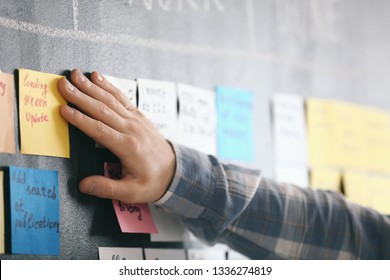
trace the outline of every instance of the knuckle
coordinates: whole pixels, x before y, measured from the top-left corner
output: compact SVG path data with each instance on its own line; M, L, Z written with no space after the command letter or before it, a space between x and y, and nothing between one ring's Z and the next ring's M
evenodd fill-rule
M146 118L144 114L139 110L136 108L131 112L134 114L135 118L142 120Z
M98 139L98 140L103 138L109 136L109 132L105 124L100 121L96 121L95 125L95 129L96 139Z
M139 135L142 131L142 129L138 121L134 120L129 120L125 122L126 131Z
M100 113L101 114L104 116L110 116L111 114L111 112L108 106L101 102L98 102L98 110Z

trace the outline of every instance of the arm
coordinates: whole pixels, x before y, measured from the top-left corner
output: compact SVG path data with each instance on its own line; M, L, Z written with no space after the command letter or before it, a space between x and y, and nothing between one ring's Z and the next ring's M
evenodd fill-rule
M90 176L83 179L78 186L81 192L99 197L115 199L131 203L155 202L182 217L189 228L199 237L211 243L223 242L252 258L286 258L313 259L362 258L367 259L390 258L390 220L372 210L355 205L336 193L303 189L287 184L279 184L264 178L260 180L260 173L230 165L223 165L215 158L181 147L169 144L157 131L153 126L124 96L120 91L112 86L97 72L91 73L91 81L76 68L70 73L71 83L64 78L58 82L58 88L62 96L77 107L61 106L60 111L64 119L113 152L121 161L123 173L121 180L114 180L101 176Z
M182 217L187 227L193 231L199 238L211 243L222 242L253 259L390 259L390 219L377 213L373 210L361 207L348 201L340 194L334 192L318 191L304 189L288 184L281 184L265 178L260 179L260 173L231 165L222 165L216 158L204 155L181 146L174 146L177 160L176 174L169 190L157 203Z

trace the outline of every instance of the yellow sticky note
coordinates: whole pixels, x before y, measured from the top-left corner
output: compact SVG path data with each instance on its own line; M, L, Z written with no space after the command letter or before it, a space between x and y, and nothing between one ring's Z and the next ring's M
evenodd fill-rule
M67 103L59 93L57 87L57 82L62 76L34 71L25 69L19 69L19 113L21 140L21 154L27 154L53 156L69 158L70 154L68 124L61 116L59 112L59 106Z
M313 189L329 190L336 191L340 191L341 179L341 175L340 171L336 169L324 168L313 168L310 173L310 184Z
M0 254L4 254L5 252L5 229L4 202L4 175L3 171L0 171Z
M336 166L343 167L364 168L367 161L366 158L366 127L364 124L364 117L365 107L354 104L343 102L333 102L333 112L332 121L334 129L334 133L332 139L332 153L334 156L334 163Z
M334 137L333 110L333 106L331 101L314 98L309 98L306 100L307 112L307 133L308 141L309 163L311 167L322 166L330 166L334 165L334 161L332 157L332 145Z
M390 214L390 178L385 176L373 175L370 178L369 191L371 192L372 198L372 202L370 206L378 211L383 214L388 215Z
M349 170L345 170L343 173L343 177L344 189L345 194L350 200L363 206L367 206L367 207L372 205L372 193L369 188L369 177L366 172Z
M367 134L366 140L367 154L366 168L370 170L388 173L390 173L390 117L388 112L379 110L372 108L367 108L365 115L365 123Z

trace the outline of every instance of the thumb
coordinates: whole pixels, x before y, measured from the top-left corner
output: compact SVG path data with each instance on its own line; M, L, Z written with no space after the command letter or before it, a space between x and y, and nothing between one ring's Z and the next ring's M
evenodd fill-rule
M79 187L80 192L102 198L106 198L120 200L124 202L132 202L133 184L132 180L128 178L124 178L119 180L115 180L104 176L94 175L96 176L90 176L85 178L80 182Z

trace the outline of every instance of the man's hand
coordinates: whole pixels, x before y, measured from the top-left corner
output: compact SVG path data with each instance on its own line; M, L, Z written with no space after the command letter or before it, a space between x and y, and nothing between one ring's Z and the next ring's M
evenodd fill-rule
M122 179L116 180L97 175L84 178L79 185L80 192L100 197L115 199L130 203L140 203L156 201L163 196L172 181L175 171L176 160L172 147L162 136L145 116L126 98L122 92L110 84L103 76L96 72L91 73L91 80L87 79L78 69L74 69L70 76L71 83L64 77L58 83L58 88L62 96L69 102L75 105L79 109L74 109L66 105L60 107L60 112L64 119L82 131L100 144L108 149L120 159L122 166Z

